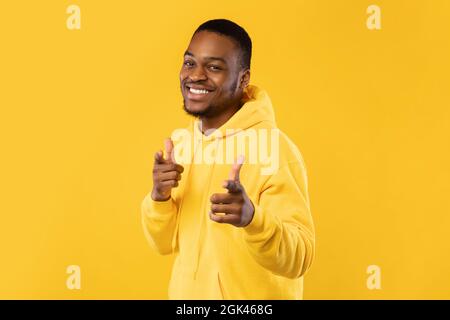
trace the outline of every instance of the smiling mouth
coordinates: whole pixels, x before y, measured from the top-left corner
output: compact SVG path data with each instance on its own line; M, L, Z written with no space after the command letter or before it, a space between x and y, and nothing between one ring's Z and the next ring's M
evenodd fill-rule
M215 90L213 90L205 88L196 88L192 87L189 85L185 85L185 86L187 93L187 98L194 101L199 100L199 101L202 100L208 96L208 94Z
M203 89L196 89L188 87L189 92L196 94L206 94L212 91L209 90Z

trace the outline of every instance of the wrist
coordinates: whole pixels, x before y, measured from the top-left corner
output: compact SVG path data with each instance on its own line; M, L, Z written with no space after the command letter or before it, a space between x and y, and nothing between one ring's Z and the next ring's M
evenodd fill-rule
M151 197L153 201L163 202L168 201L171 197L171 195L162 195L160 194L154 190L153 190L151 194Z
M245 227L249 225L252 221L254 217L255 212L255 208L251 200L249 200L249 204L248 206L249 208L247 216L247 223L242 227Z

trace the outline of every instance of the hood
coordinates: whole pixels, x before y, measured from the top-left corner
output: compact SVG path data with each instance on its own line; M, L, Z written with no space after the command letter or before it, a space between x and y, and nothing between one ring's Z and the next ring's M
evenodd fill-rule
M254 85L249 85L244 91L242 102L244 102L242 106L227 122L217 129L214 135L217 138L235 134L240 131L244 130L257 125L262 122L268 122L275 126L275 118L272 103L266 91ZM194 128L199 131L199 125L201 121L197 119L194 119ZM227 131L227 129L233 129L233 131Z

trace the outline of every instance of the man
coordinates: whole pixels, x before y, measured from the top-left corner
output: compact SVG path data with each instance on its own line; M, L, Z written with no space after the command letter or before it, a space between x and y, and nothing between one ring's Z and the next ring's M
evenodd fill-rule
M165 139L165 157L161 150L155 154L153 173L153 189L142 201L142 220L146 237L153 248L162 254L176 254L169 289L169 299L301 299L303 294L303 276L312 263L315 244L313 223L310 212L306 171L302 157L296 146L281 132L271 144L271 150L276 150L277 168L268 174L262 170L269 158L263 157L264 161L250 162L255 158L254 145L239 149L243 154L235 161L205 161L205 151L218 150L237 136L256 137L264 136L261 132L272 133L277 130L270 100L265 91L249 84L252 43L246 31L230 20L218 19L205 22L195 32L185 53L180 75L180 82L185 111L193 117L193 127L188 131L194 135L194 155L188 153L188 160L203 159L182 164L180 152L176 158L172 139ZM235 145L226 150L236 151ZM263 149L267 146L259 143Z

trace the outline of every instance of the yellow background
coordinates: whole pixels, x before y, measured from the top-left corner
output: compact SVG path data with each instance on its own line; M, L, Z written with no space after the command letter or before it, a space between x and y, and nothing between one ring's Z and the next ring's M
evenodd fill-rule
M189 118L182 112L178 76L183 53L195 28L205 20L220 17L232 19L245 27L253 39L252 83L266 88L274 103L278 124L299 146L307 164L312 210L317 232L317 256L312 268L305 278L305 299L450 298L450 92L450 0L333 1L190 1L3 1L0 12L0 126L1 148L0 298L141 299L165 298L173 257L160 257L147 246L140 224L140 203L151 187L152 156L173 129L185 126ZM67 290L66 285L66 267L72 264L81 266L81 290ZM368 30L366 9L371 3L381 6L382 30ZM66 9L72 3L81 7L81 30L68 30ZM381 267L381 290L367 290L367 266L373 264Z

